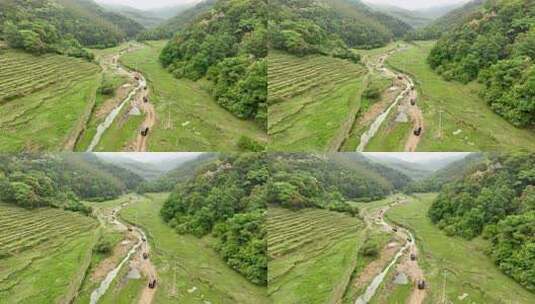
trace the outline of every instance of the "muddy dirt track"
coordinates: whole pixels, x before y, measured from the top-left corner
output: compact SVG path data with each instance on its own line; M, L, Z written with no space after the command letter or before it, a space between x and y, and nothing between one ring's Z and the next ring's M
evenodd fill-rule
M381 100L372 105L369 111L363 114L363 118L359 119L364 124L371 126L361 135L359 147L357 149L358 152L364 152L366 146L377 133L390 112L397 104L397 109L410 119L412 126L409 136L405 144L404 152L414 152L416 151L421 138L424 134L425 130L424 118L421 110L418 105L418 93L413 80L410 76L397 72L393 71L385 66L386 59L396 52L403 50L398 48L380 56L376 62L365 61L366 66L371 73L375 72L382 76L393 80L393 86L386 89L382 94ZM419 134L414 133L419 129Z
M132 275L135 279L148 280L144 286L138 302L140 304L149 304L153 303L153 299L159 283L158 280L154 288L149 288L149 280L157 280L157 272L156 267L151 263L150 248L145 232L141 229L124 223L118 220L117 216L122 208L133 202L136 198L132 198L129 203L124 203L120 206L115 208L102 211L98 210L96 214L101 225L109 225L115 230L125 233L123 240L115 247L111 256L101 262L95 269L92 274L92 278L101 282L98 288L94 290L91 296L91 303L98 303L98 301L107 291L112 281L118 279L119 270L126 265L130 268L127 277Z
M365 282L369 284L366 289L366 292L355 301L355 304L365 304L375 295L378 288L383 283L387 273L391 271L396 271L396 273L408 277L409 282L412 286L411 293L407 303L412 304L422 304L427 290L418 288L417 284L419 280L424 280L424 273L418 263L418 249L416 245L416 241L411 232L403 228L393 226L384 220L384 215L390 208L400 204L409 203L407 199L398 198L388 206L380 208L364 215L367 229L380 229L393 235L395 239L382 249L379 258L366 266L359 276L356 283L357 288L365 286ZM415 255L416 259L411 259L411 255Z

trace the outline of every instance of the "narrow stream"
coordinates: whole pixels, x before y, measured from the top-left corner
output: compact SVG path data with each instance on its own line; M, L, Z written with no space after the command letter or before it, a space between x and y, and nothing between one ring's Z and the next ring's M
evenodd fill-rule
M111 284L118 274L124 264L128 262L133 254L142 246L144 242L143 239L147 240L146 236L143 230L137 227L133 227L138 233L138 241L130 250L123 260L112 270L108 273L106 277L100 284L98 288L91 293L90 304L94 304L98 303L99 299L104 295L109 288ZM126 225L119 221L116 218L111 222L119 226L124 226L126 230Z
M406 75L403 75L404 79L408 79L408 83L406 89L399 94L393 103L389 106L387 110L378 116L367 131L362 134L359 146L357 148L357 152L363 152L366 147L371 139L375 136L381 126L391 111L404 97L410 93L411 89L414 84L411 78ZM392 74L397 75L395 73L383 67L383 70L387 71Z
M396 264L400 257L404 254L407 249L412 246L416 246L416 242L415 239L410 231L405 229L401 229L407 236L411 240L406 242L404 246L399 250L393 259L383 271L376 276L368 286L364 294L358 297L354 304L367 304L373 297L386 276L391 268ZM381 223L390 230L393 228L387 223L383 219Z
M111 126L114 121L116 117L120 112L124 105L131 101L131 100L138 92L140 90L146 86L146 81L142 74L137 73L140 77L140 79L138 82L138 86L134 88L122 102L109 113L104 122L98 125L96 133L91 142L91 143L86 152L92 152L99 143L105 131ZM134 72L129 72L133 78Z

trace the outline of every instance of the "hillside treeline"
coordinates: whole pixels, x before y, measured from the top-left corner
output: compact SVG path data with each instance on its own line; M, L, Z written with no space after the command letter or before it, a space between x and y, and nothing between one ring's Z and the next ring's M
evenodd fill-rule
M323 156L311 154L274 154L270 163L272 168L268 196L268 203L291 209L312 208L318 208L347 213L353 215L358 215L358 209L346 202L351 200L368 201L382 199L393 191L396 187L381 173L387 173L390 177L391 170L368 162L364 160L354 160L342 159L337 155Z
M125 192L134 189L142 179L124 169L103 163L90 154L59 154L55 155L41 154L2 154L0 158L0 200L4 202L27 208L35 208L48 206L89 213L89 209L79 202L79 200L107 200L116 198Z
M210 234L217 239L216 250L227 264L255 284L267 285L267 247L265 222L267 187L269 172L266 154L252 154L221 155L219 159L207 165L197 172L195 177L177 186L161 209L161 214L164 220L179 233L188 233L200 237Z
M444 186L438 197L429 210L429 218L449 235L456 235L470 239L481 235L490 240L491 246L489 254L500 269L530 290L535 290L535 232L535 154L520 154L516 155L507 155L491 156L491 160L484 166L460 180Z
M267 5L265 0L221 0L214 5L213 9L191 24L185 29L177 33L169 42L160 55L160 59L163 65L178 78L186 78L194 80L206 78L214 83L213 94L217 102L223 107L238 117L245 119L251 119L266 127L267 119L267 63L265 58L267 54Z
M178 32L186 28L191 23L198 19L202 19L210 10L216 2L216 0L203 0L193 7L181 12L176 16L153 28L148 29L142 32L137 36L137 40L141 41L150 40L157 40L170 39Z
M197 171L202 170L203 166L209 164L218 157L218 153L203 153L198 157L183 164L160 177L154 180L145 181L137 186L136 192L141 193L147 193L170 192L174 190L177 185L186 181L196 174Z
M443 186L453 181L461 179L466 175L479 170L485 166L486 155L479 153L473 153L460 160L456 161L441 169L435 172L430 176L422 180L417 180L407 184L403 191L407 193L420 193L437 192L441 190Z
M0 37L7 42L9 46L36 54L40 54L53 52L81 58L93 59L93 55L83 48L88 47L102 48L115 46L128 38L134 37L144 28L139 24L121 15L105 11L91 0L5 0L0 3Z
M351 60L357 63L360 57L349 49L353 48L372 48L384 46L395 37L400 37L410 30L410 26L397 19L370 9L362 3L342 0L322 1L300 0L275 0L270 2L270 18L269 22L270 36L270 47L297 55L305 55L318 53Z
M466 83L477 79L483 84L484 88L481 92L482 96L494 111L518 127L531 127L535 125L535 18L535 2L531 0L497 0L487 2L484 9L472 16L471 20L442 37L432 51L428 59L431 67L448 80L456 80Z

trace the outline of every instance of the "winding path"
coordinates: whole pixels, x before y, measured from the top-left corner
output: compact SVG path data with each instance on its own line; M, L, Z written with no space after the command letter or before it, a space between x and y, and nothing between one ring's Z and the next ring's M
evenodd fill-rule
M380 56L375 64L369 61L366 62L366 65L371 74L373 69L384 77L394 79L400 82L404 89L397 95L392 103L383 112L378 115L369 127L361 136L359 145L356 152L364 152L368 144L374 137L392 110L397 106L399 106L400 111L404 111L411 120L413 127L405 144L404 152L415 152L422 136L423 136L425 129L424 119L421 110L418 105L418 94L414 82L410 76L402 73L395 72L385 66L385 62L389 56L400 50L399 48ZM416 135L414 131L421 128L420 134ZM415 101L414 105L410 103L412 99ZM393 89L389 87L387 90ZM385 95L383 91L383 96Z
M150 259L150 246L145 233L141 228L125 224L117 219L118 214L122 208L133 202L131 198L130 201L112 209L108 214L103 214L99 209L96 214L102 226L107 223L113 226L116 230L126 232L135 237L139 241L131 247L127 254L112 270L108 272L105 278L95 290L91 294L90 304L97 304L99 300L107 291L113 281L117 276L124 265L129 262L129 266L131 270L135 270L139 273L143 273L148 280L157 279L157 273L156 268L152 263ZM158 286L158 281L155 288L148 288L148 281L141 293L138 304L151 304ZM145 259L143 256L145 252L149 257Z
M393 231L395 227L391 225L384 220L384 214L392 207L399 204L408 202L399 198L388 206L380 208L364 215L364 219L368 229L377 229L377 226L381 227L385 232L392 233L398 240L405 240L405 244L401 247L397 253L382 269L373 279L366 288L365 293L359 296L354 304L366 304L374 297L378 288L383 282L389 271L395 267L397 272L401 272L408 276L413 286L408 302L410 304L422 304L425 298L426 290L417 288L417 282L424 279L424 273L418 263L418 249L416 245L416 240L410 231L400 227L396 227L397 231ZM416 256L416 260L411 260L410 256L413 254Z
M116 55L105 56L99 60L104 71L111 71L117 74L129 77L136 80L136 85L125 98L114 108L110 111L103 122L97 126L97 131L92 140L86 152L92 152L98 145L104 133L113 123L123 107L130 103L132 107L136 108L143 112L145 116L145 120L140 127L134 143L130 149L136 152L147 152L147 142L150 135L156 122L156 113L154 107L148 98L149 96L149 90L146 79L140 72L131 70L119 64L119 58L127 52L131 52L134 48L130 47ZM146 129L147 127L150 131L145 136L141 135L141 131ZM144 102L146 97L149 102Z

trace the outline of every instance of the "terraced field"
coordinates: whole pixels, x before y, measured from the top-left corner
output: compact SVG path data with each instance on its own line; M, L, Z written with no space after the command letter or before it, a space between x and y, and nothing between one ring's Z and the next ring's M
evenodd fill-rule
M92 108L100 78L99 67L95 64L79 59L56 55L33 56L19 51L5 50L0 58L0 127L1 131L0 142L0 150L5 151L36 150L62 150L68 139L77 136Z
M49 55L35 56L15 51L5 51L0 58L0 102L4 102L14 99L18 97L22 97L47 87L52 84L62 82L66 80L73 81L92 75L98 70L97 66L81 59L77 59L69 57L53 55Z
M366 68L359 64L354 64L348 61L325 56L315 56L298 57L279 52L272 51L268 59L270 63L268 70L269 111L268 132L272 139L270 149L276 151L286 150L297 151L336 151L340 147L351 127L360 106L360 100L363 83L363 78L366 73Z
M36 210L29 210L0 203L0 270L0 298L2 303L43 303L56 302L69 303L74 296L78 287L81 283L91 258L92 251L97 235L96 231L97 222L91 218L75 213L48 208Z
M34 210L29 211L25 209L8 205L0 204L0 230L2 233L0 236L0 258L17 254L25 250L33 248L49 241L55 243L62 242L94 227L96 222L88 217L79 215L75 213L49 208Z
M269 287L269 293L275 303L331 303L342 298L355 266L358 248L364 236L364 225L359 219L340 213L317 209L307 209L299 211L292 211L280 208L269 208L268 223Z

